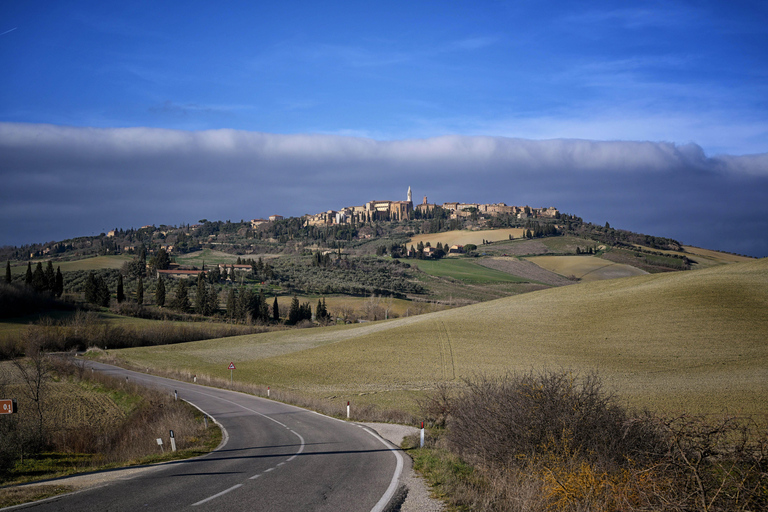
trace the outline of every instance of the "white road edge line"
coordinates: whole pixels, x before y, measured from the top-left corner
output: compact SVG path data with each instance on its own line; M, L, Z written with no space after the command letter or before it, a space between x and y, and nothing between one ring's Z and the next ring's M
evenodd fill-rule
M197 506L205 503L221 496L225 494L238 488L243 486L243 484L237 484L225 490L207 498L193 504L190 506Z
M376 438L394 453L397 459L397 464L396 469L389 486L384 494L374 507L371 510L371 512L383 512L385 508L394 495L397 489L400 476L403 466L403 459L398 448L394 448L376 433L366 428L362 428L367 432Z

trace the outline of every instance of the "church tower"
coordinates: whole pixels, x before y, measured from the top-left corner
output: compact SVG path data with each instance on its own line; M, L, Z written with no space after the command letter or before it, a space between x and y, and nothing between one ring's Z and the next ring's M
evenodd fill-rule
M407 196L407 200L408 202L412 202L412 193L410 185L408 188Z

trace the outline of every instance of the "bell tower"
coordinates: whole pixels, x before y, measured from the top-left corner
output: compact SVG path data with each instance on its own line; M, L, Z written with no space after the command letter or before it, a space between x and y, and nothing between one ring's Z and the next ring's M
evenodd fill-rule
M410 185L408 188L407 196L407 200L408 202L412 202L412 193Z

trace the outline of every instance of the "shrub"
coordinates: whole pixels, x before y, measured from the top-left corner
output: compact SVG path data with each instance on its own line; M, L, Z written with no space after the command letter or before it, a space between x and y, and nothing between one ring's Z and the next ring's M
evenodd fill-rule
M483 465L505 467L521 460L533 460L545 453L561 456L577 456L611 469L630 459L636 460L646 453L655 451L660 439L650 422L630 418L624 409L613 403L612 397L602 390L599 378L594 374L581 377L564 372L545 372L540 374L508 375L499 379L480 378L466 383L466 387L456 398L450 409L446 439L454 451Z

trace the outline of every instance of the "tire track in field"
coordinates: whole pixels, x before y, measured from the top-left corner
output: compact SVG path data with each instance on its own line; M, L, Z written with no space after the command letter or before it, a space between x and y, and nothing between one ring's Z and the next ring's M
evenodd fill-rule
M456 380L455 360L454 353L453 355L452 345L448 331L444 321L440 321L444 333L448 350L447 354L450 358L451 370L452 376L451 380ZM443 367L443 380L447 380L447 375L448 365L443 356L444 350L442 340L442 336L440 336L441 354L441 363Z

